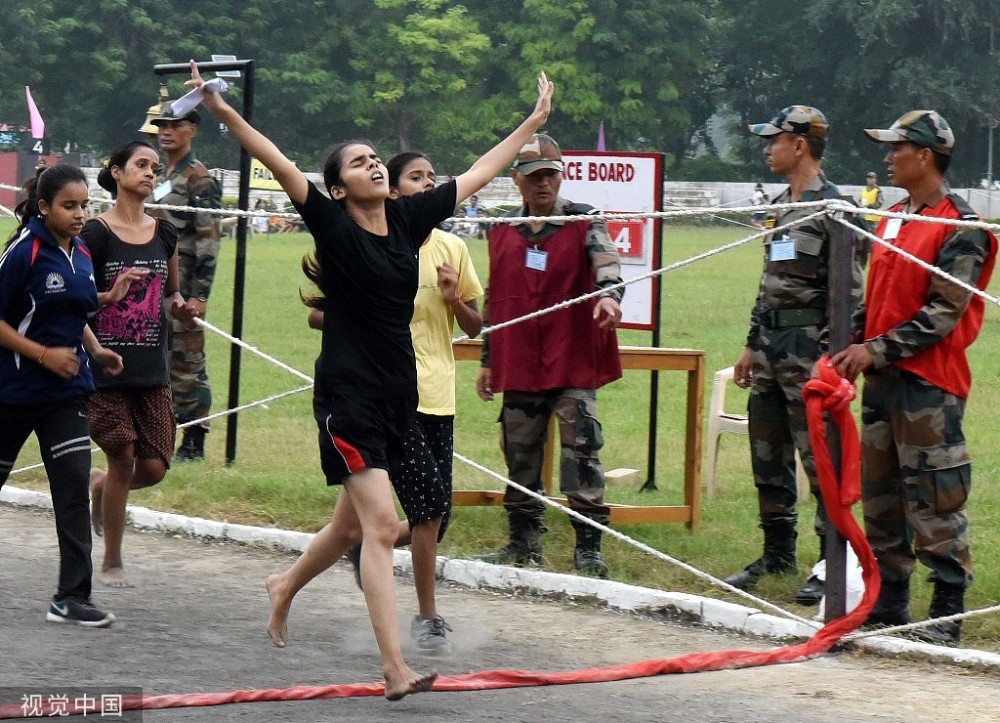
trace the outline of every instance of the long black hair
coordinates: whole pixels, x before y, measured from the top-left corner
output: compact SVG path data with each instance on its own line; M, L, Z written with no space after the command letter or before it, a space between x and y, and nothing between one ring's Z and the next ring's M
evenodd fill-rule
M374 151L374 145L367 139L359 138L339 142L330 149L323 167L323 174L324 186L332 198L331 188L342 185L342 168L344 151L349 147L355 145L365 145L371 147ZM314 251L310 251L303 256L301 264L303 272L307 278L319 291L315 294L306 294L300 289L300 298L306 306L321 310L325 308L326 294L322 284L322 270L319 260ZM335 203L343 203L342 200L333 199Z
M36 171L36 175L25 182L22 188L27 197L15 207L14 212L19 222L18 226L7 242L8 247L25 227L32 217L42 218L39 209L39 201L44 201L48 204L52 203L55 197L66 185L76 182L87 184L87 177L79 167L60 163L48 167L40 166Z

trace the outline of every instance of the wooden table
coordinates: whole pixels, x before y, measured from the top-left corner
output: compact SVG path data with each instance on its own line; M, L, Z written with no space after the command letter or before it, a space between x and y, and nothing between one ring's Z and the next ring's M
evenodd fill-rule
M705 353L700 350L621 346L619 350L623 370L687 371L687 379L684 469L684 505L654 506L607 504L611 511L611 522L628 524L662 522L684 522L692 530L698 526L700 515L703 394L705 379ZM568 504L565 498L552 496L556 442L556 425L554 419L550 425L542 479L546 495L554 501L564 505ZM486 490L453 490L453 505L503 505L503 491ZM479 361L482 342L477 340L454 343L455 359L461 361Z

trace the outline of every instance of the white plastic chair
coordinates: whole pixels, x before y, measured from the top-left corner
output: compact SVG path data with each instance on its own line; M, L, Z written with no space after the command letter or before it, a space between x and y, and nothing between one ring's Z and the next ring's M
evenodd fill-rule
M706 482L706 496L714 496L716 489L716 477L720 440L722 434L728 432L748 435L748 417L744 414L731 413L725 410L726 385L734 379L734 367L727 367L716 372L713 379L713 384L709 407L709 419L707 443L707 458L704 467L704 478ZM796 450L796 471L798 498L802 500L809 496L809 485L807 477Z
M729 432L747 435L748 431L748 419L746 415L726 412L725 407L726 385L734 379L734 367L731 366L717 371L714 376L710 400L707 445L707 457L705 465L706 496L714 496L716 489L716 471L721 434Z

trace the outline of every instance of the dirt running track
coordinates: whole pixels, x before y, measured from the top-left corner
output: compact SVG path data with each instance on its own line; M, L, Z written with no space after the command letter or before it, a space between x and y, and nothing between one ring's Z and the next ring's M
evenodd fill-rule
M273 648L266 637L267 598L262 584L266 574L287 565L291 557L236 545L129 532L124 547L137 588L124 591L95 590L95 601L118 614L118 622L109 630L87 630L44 622L46 603L54 588L57 548L50 514L0 505L0 686L11 688L50 686L141 686L147 695L365 682L379 678L378 658L362 598L348 569L338 566L302 592L291 613L289 648ZM539 721L728 721L737 722L960 721L964 723L1000 720L1000 681L994 676L840 653L810 662L749 670L667 676L626 682L459 693L428 693L391 704L379 698L249 704L144 712L144 721ZM450 658L434 660L408 650L410 664L450 674L500 668L567 670L723 649L762 647L761 643L707 631L632 618L595 609L496 596L443 587L438 605L454 628L458 651ZM399 584L400 618L407 622L415 607L412 587L405 579Z

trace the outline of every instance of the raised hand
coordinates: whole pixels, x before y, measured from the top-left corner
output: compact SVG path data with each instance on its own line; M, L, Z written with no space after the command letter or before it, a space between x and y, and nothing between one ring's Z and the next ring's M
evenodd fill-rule
M552 99L555 87L553 82L549 81L544 71L539 74L537 82L538 88L538 97L535 108L532 115L539 119L541 124L547 119L551 111Z
M202 100L202 104L211 114L216 115L228 105L220 93L215 92L210 86L205 87L205 82L201 76L196 61L190 59L191 75L191 79L185 82L185 85L193 88L203 88L204 92Z

